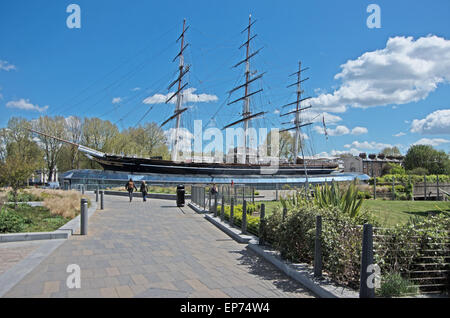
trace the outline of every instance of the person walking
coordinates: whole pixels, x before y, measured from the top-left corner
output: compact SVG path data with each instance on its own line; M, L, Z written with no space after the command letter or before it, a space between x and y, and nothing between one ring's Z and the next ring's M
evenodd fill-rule
M146 202L146 196L148 193L148 187L146 183L144 182L146 181L142 181L140 188L140 192L141 192L143 197L143 201Z
M129 195L130 203L132 200L134 190L138 191L137 190L137 189L132 179L130 177L130 179L125 186L126 190L128 191Z
M214 199L215 201L217 200L217 196L218 190L215 183L214 183L210 189L210 195L211 193L210 199L211 197L210 201L211 201ZM211 205L212 202L211 202L210 202Z

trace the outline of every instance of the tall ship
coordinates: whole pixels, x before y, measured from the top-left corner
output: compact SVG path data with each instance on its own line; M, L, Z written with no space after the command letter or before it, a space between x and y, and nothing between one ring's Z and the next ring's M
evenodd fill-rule
M201 162L189 161L179 158L179 140L181 116L190 109L183 106L183 93L188 85L184 79L190 70L190 66L184 64L184 52L188 45L184 39L188 28L184 19L182 32L178 39L180 43L180 50L174 59L179 61L179 70L177 78L167 87L169 91L176 87L176 91L167 98L166 103L175 101L175 109L173 114L159 126L163 127L170 122L175 121L174 136L171 146L171 160L164 160L160 158L141 158L109 154L98 151L73 142L50 136L38 131L31 130L35 133L54 138L66 143L71 144L88 157L101 165L105 170L144 174L149 173L173 175L201 175L213 177L226 176L256 176L262 174L276 176L320 176L329 175L337 171L338 164L332 162L315 160L305 160L301 138L302 134L301 128L313 124L309 122L302 122L300 114L313 106L303 107L302 103L311 97L303 98L302 83L309 78L302 78L302 73L308 69L303 68L300 61L298 70L290 75L296 81L287 87L296 87L296 100L281 107L283 109L290 107L296 107L279 116L284 117L293 116L293 119L285 123L292 126L280 129L279 132L291 131L295 133L292 162L277 162L276 167L269 162L263 162L258 158L251 158L248 153L249 138L249 123L253 120L264 116L267 112L252 112L250 99L262 91L262 89L251 91L251 84L261 79L265 73L259 74L251 71L250 62L261 50L251 51L251 44L256 35L251 33L254 22L250 14L248 25L241 33L246 33L246 40L238 49L245 49L245 58L234 65L234 68L245 66L245 82L229 91L229 96L242 92L239 96L227 104L242 103L242 118L225 126L223 130L234 126L242 125L244 135L242 147L235 148L235 153L240 151L236 149L243 149L244 156L235 154L233 160L223 160L226 162ZM236 159L240 156L241 160Z

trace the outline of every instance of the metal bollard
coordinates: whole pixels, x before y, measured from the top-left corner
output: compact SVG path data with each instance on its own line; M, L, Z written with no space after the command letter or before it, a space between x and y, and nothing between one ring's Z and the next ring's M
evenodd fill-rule
M265 204L261 204L260 218L259 235L259 245L264 245L264 241L263 236L265 229L265 222L266 224L265 215Z
M87 235L88 229L88 203L87 199L83 198L81 200L80 215L80 219L81 223L80 226L80 235Z
M104 190L100 191L100 202L101 210L104 210L104 191L102 191Z
M81 185L81 190L83 196L85 193L85 189L84 185Z
M322 216L318 215L317 217L316 215L316 229L315 244L314 265L314 277L321 277L322 275L322 248L321 244L322 228Z
M362 254L361 258L360 279L360 291L359 298L375 298L375 290L374 286L370 287L368 283L369 273L370 266L374 266L373 251L373 228L371 224L364 224L363 229Z
M246 234L247 232L247 204L246 200L243 201L242 216L242 222L241 226L242 230L242 234Z
M96 191L95 189L96 197L96 202L100 201L99 200L99 188L97 187Z

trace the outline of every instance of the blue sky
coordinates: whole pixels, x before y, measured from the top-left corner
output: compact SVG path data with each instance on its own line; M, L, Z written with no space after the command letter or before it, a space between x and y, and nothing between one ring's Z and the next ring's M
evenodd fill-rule
M297 70L299 60L310 69L304 74L310 78L304 86L306 96L312 96L312 111L303 119L316 118L317 123L303 131L307 135L308 154L377 153L385 146L399 146L404 154L410 145L420 141L450 152L450 4L449 0L417 1L350 0L346 1L233 1L121 1L109 0L35 1L0 1L0 126L4 127L11 116L35 118L40 115L97 116L111 121L124 128L148 121L162 122L173 113L174 105L142 103L146 98L159 94L168 94L167 87L176 76L177 63L171 63L180 46L176 42L185 17L190 28L186 35L189 46L185 62L193 66L187 80L192 93L216 96L218 100L187 104L192 108L183 118L184 127L193 130L193 119L202 119L205 125L212 117L219 128L240 118L241 104L226 106L227 92L242 80L244 69L231 67L244 57L244 51L237 48L247 39L239 32L246 27L250 13L256 21L253 31L258 34L253 43L253 49L264 48L252 62L252 70L268 73L252 89L264 88L264 92L252 101L253 111L268 111L264 118L253 123L256 128L281 126L286 120L277 113L281 106L294 100L294 89L285 87L293 80L287 76ZM73 2L81 7L81 29L68 29L66 7ZM381 7L381 29L369 29L365 22L370 15L365 9L371 2ZM323 134L321 119L325 115L328 139Z

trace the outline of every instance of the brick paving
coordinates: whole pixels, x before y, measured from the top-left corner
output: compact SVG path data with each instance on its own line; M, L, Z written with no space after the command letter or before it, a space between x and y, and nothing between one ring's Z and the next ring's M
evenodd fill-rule
M105 211L98 210L89 220L89 236L74 235L57 249L4 296L7 297L150 297L154 298L241 297L247 298L276 297L314 297L307 290L248 249L245 244L239 244L187 207L178 209L173 201L159 200L150 200L145 203L135 197L132 203L126 202L128 198L105 196ZM81 270L81 289L69 289L65 283L69 275L66 271L69 264L78 264Z
M0 244L0 275L2 274L27 257L28 255L40 246L34 242L15 242L13 243L6 243Z

